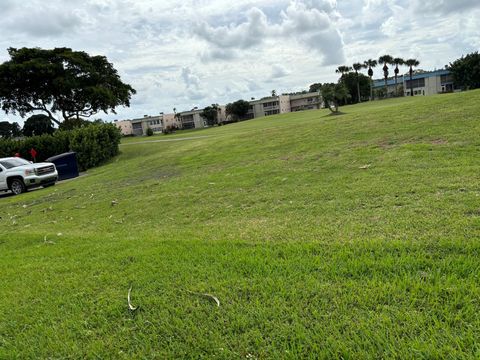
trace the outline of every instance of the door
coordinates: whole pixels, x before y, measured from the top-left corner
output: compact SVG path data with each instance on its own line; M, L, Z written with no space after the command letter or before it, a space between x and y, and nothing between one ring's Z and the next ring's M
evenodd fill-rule
M6 181L6 172L5 167L4 169L2 165L0 165L0 190L4 190L8 189Z

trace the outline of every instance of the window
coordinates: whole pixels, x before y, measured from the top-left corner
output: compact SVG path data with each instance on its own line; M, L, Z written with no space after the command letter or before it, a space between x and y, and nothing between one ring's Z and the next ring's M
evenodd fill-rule
M265 116L273 115L278 114L279 114L279 110L277 109L275 110L270 110L265 112Z
M271 102L263 103L263 106L264 108L278 106L279 104L279 102L277 101L273 101L275 102Z
M440 80L441 80L441 84L449 83L453 83L453 78L452 74L447 74L445 75L441 75Z
M184 129L191 129L195 128L195 125L193 115L189 115L185 116L182 116L181 121Z
M30 164L28 161L21 158L14 158L10 159L6 159L1 161L0 164L7 169L10 169L16 167Z
M408 80L406 82L406 87L409 88L413 87L414 88L425 87L425 78L421 78L419 79L413 79L412 81ZM412 85L414 86L411 86Z

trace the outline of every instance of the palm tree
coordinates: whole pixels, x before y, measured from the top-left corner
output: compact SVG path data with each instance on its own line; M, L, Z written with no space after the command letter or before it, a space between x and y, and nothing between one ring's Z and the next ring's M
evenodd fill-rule
M340 66L336 69L336 73L338 73L342 74L342 76L352 70L352 68L348 66Z
M373 73L373 68L377 66L377 61L375 60L370 59L364 62L364 67L367 68L368 68L368 74L370 78L370 101L374 100L373 99L373 79L372 81Z
M414 96L413 91L413 67L417 67L420 63L417 59L410 59L406 61L405 60L405 65L409 66L410 84L410 92L411 96Z
M358 102L361 102L361 97L359 80L359 76L358 71L365 67L365 65L360 63L354 63L352 66L355 71L356 75L357 89Z
M397 82L399 71L398 65L402 65L406 62L401 58L395 58L393 61L393 62L395 65L396 66L394 71L395 75L395 82L396 96L398 96L399 95Z
M388 97L388 76L389 75L388 68L389 70L388 66L389 64L393 64L393 57L389 55L384 55L379 58L378 63L384 65L383 68L385 84L385 96Z

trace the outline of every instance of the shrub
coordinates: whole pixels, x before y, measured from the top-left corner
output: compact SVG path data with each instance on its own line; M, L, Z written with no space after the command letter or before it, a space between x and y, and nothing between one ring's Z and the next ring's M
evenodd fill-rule
M163 130L163 132L165 135L173 133L177 130L178 130L178 127L175 125L170 125L166 126Z
M77 129L70 131L58 131L51 135L44 135L31 137L20 140L0 140L0 157L9 157L19 153L21 157L31 160L30 149L34 148L37 152L37 156L36 161L43 161L49 157L70 151L73 151L77 153L78 164L81 170L85 170L97 166L118 154L121 135L119 130L114 124L100 124Z
M154 134L153 130L149 127L148 126L146 133L147 136L153 136Z

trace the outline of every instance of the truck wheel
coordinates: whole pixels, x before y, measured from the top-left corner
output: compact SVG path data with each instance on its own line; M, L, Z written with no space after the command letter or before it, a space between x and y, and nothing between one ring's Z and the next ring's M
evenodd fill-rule
M23 181L20 179L13 179L10 184L10 190L16 195L18 195L26 191L26 188Z

